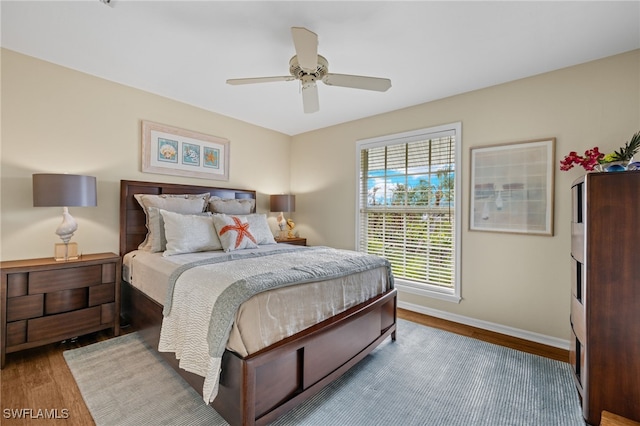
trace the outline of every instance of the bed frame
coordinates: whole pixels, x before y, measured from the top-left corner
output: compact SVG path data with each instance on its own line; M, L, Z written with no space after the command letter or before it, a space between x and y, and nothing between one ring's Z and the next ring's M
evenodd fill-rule
M323 388L343 374L367 355L387 337L395 341L396 325L396 290L392 289L344 312L248 356L242 357L230 351L225 351L222 360L222 370L218 395L211 404L222 417L232 425L259 425L268 424L319 392ZM120 212L120 256L136 249L146 236L145 217L144 212L132 195L139 193L154 194L191 194L208 192L223 198L256 198L256 191L165 183L122 180L121 185ZM162 306L122 280L122 315L152 348L157 348L162 320ZM179 368L173 353L158 353L193 387L201 394L204 378Z

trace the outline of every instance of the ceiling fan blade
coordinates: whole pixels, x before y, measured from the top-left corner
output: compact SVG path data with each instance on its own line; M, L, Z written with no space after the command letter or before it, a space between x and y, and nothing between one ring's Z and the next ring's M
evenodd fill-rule
M304 83L302 86L302 90L303 108L305 113L313 113L319 111L319 102L317 86L314 81L310 83Z
M232 85L238 85L249 84L270 82L289 81L295 80L295 77L291 76L277 76L273 77L268 77L248 78L230 79L226 80L226 83Z
M291 30L296 53L300 67L307 72L315 72L318 64L317 52L318 44L318 36L313 32L305 28L299 27L292 27Z
M336 74L328 73L322 79L325 84L329 85L354 88L368 90L378 91L383 92L387 90L391 87L391 83L390 79L364 76L340 74Z

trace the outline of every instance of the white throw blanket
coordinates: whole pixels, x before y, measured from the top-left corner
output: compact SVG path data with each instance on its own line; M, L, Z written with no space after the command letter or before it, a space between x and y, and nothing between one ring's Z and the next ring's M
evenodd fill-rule
M204 377L203 399L207 402L213 401L217 395L222 353L238 307L243 302L258 292L284 286L338 277L387 265L390 287L392 283L390 266L386 260L362 253L321 247L301 249L266 256L236 255L229 262L206 264L197 263L193 268L185 268L168 291L168 298L171 302L166 310L161 331L159 350L165 352L175 352L181 368Z

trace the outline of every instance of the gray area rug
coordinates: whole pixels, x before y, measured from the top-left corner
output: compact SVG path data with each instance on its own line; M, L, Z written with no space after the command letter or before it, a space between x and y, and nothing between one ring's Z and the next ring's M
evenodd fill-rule
M388 339L355 367L312 399L276 421L273 425L410 425L459 426L478 425L584 426L579 401L568 364L521 352L398 319L398 341L392 342ZM228 424L209 406L205 405L200 396L140 340L135 332L127 335L64 352L64 356L97 425L204 425L215 426Z

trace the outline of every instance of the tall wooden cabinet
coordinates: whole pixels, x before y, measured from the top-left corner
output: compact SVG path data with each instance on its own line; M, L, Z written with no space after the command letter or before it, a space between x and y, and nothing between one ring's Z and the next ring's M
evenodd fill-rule
M605 410L640 422L640 170L627 172L589 173L574 182L572 188L572 234L571 251L572 273L571 326L573 331L570 354L577 389L581 398L584 419L591 425L600 425L601 411Z

